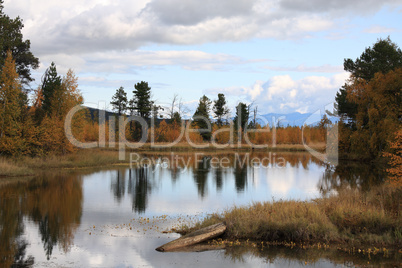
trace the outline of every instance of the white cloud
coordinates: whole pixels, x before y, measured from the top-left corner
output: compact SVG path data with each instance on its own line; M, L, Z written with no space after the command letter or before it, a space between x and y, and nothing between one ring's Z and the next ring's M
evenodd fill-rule
M316 76L310 76L299 80L295 80L288 75L276 76L273 77L264 83L258 81L252 86L246 89L247 94L249 99L254 100L261 113L268 113L272 112L279 113L287 113L295 111L303 112L307 112L334 101L334 96L339 89L345 82L349 75L348 73L344 72L333 75L332 77ZM256 92L255 88L259 88Z
M58 67L64 74L67 68L71 68L78 72L89 70L91 72L114 73L133 73L133 69L139 69L160 68L166 66L178 66L186 70L209 70L220 71L233 68L237 65L243 65L256 62L253 60L248 60L227 54L219 53L214 54L196 50L172 51L149 51L143 50L129 51L115 51L87 53L79 56L73 54L61 53L50 55L46 55L41 58L42 62L41 71L48 67L51 61L55 62Z
M364 30L365 33L381 34L382 33L391 33L397 30L393 28L390 28L378 25L374 25Z
M275 71L292 72L306 72L325 73L338 73L343 71L343 66L336 66L325 64L327 65L317 66L307 66L303 64L302 64L295 67L291 67L271 66L267 66L263 67L263 68Z
M351 13L356 15L379 10L385 5L394 5L402 2L398 0L378 1L374 0L341 1L294 1L286 0L278 1L256 0L208 0L204 1L192 0L185 1L177 0L144 0L130 1L126 0L106 1L61 1L39 0L5 0L5 12L11 16L20 16L24 19L25 27L23 31L25 36L31 40L34 51L39 56L50 54L69 53L81 54L91 52L115 50L134 50L150 43L179 44L197 44L209 42L236 41L259 37L266 38L291 39L306 38L315 33L335 28L336 19L347 16ZM336 16L329 15L336 11Z

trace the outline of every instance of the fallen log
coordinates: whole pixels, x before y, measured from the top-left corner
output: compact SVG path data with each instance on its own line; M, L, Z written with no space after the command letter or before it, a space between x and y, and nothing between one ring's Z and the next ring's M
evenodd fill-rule
M222 223L217 223L219 224L212 225L201 229L181 237L177 239L163 245L155 249L158 251L164 252L176 250L176 249L193 245L219 236L223 234L226 230L226 226Z
M209 244L199 243L201 244L189 245L191 246L182 247L171 250L168 251L170 252L202 252L216 250L221 250L226 248L226 245L219 245Z

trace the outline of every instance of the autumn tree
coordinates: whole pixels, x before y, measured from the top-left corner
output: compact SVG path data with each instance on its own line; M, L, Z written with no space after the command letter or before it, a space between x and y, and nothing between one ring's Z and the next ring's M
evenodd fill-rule
M402 111L401 102L402 104L402 67L384 74L378 72L374 78L367 83L363 81L355 81L353 90L348 93L349 100L357 104L358 108L356 116L356 128L350 136L351 151L363 157L375 158L381 156L383 152L388 151L387 144L392 138L392 135L401 127Z
M112 100L111 102L110 102L113 107L113 110L117 112L118 114L119 115L124 114L127 109L128 102L127 97L127 93L125 92L123 87L119 87L121 88L117 89L115 94L113 95Z
M33 79L31 76L30 69L37 69L39 66L39 60L34 56L30 50L30 40L23 40L23 36L21 32L23 25L22 21L19 17L12 19L7 15L3 11L4 7L3 4L4 0L0 0L0 67L4 65L6 60L8 51L11 51L12 56L15 60L16 69L20 79L22 85L28 85Z
M384 155L385 157L389 158L389 162L390 168L387 169L387 170L391 184L398 186L402 186L402 128L399 128L397 132L394 133L394 137L389 143L390 148L389 152L385 152Z
M345 59L343 68L351 73L349 81L340 90L337 94L335 107L342 119L348 119L348 124L340 123L340 130L342 130L339 142L341 150L345 153L353 153L360 158L368 158L372 159L380 157L383 152L387 150L386 146L387 142L390 138L390 133L393 133L397 127L400 127L400 121L402 117L401 111L399 107L401 102L401 83L402 53L400 48L388 38L384 40L379 39L373 46L366 49L359 58L354 61L350 59Z
M205 140L210 140L211 136L211 132L206 130L211 126L211 119L210 121L209 115L211 107L212 102L211 101L207 96L204 95L200 98L198 106L193 116L193 125L200 129L200 134L203 138Z
M78 86L78 79L72 70L69 70L66 76L62 78L57 74L56 67L53 62L51 66L46 72L44 78L44 83L38 93L41 98L41 91L43 94L43 102L39 102L37 110L45 112L44 117L40 120L39 125L43 151L45 153L53 152L56 153L65 153L74 151L76 148L70 143L69 136L66 136L65 129L66 117L72 108L83 103L83 98ZM75 114L71 121L71 125L68 126L75 138L79 140L83 137L83 130L86 110L81 110Z
M223 123L222 118L229 113L229 109L227 106L227 102L225 98L224 94L220 93L218 95L218 99L214 101L213 111L216 119L218 120L216 122L218 126L222 126Z
M6 60L1 70L0 79L0 152L2 152L11 155L17 154L21 148L21 132L22 134L21 115L22 111L21 102L22 89L19 77L16 71L15 61L13 60L11 52L8 52Z

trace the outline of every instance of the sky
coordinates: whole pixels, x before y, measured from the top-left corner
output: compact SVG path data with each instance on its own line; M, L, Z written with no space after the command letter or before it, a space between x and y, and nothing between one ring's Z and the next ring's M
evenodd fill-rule
M111 109L110 101L117 89L123 86L129 98L133 96L134 84L145 80L151 88L152 98L160 105L169 107L175 93L187 109L189 114L193 113L199 100L204 94L212 100L217 99L218 93L225 93L231 113L239 102L252 103L260 114L272 113L313 112L332 104L336 93L350 75L342 69L344 58L356 59L367 47L371 46L380 38L389 38L402 47L402 0L180 0L71 0L67 1L51 0L4 0L4 12L11 17L20 16L24 24L22 31L25 38L31 40L31 52L40 59L40 68L32 72L35 80L30 87L36 88L40 85L41 77L52 61L56 64L58 73L64 75L69 68L74 71L87 106Z

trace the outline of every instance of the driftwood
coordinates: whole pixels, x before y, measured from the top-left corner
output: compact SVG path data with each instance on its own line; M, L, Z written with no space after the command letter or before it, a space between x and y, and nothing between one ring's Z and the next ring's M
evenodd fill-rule
M163 245L155 249L158 251L164 252L169 251L175 251L179 248L185 247L200 243L207 240L214 238L223 234L226 230L226 226L222 223L217 224L213 225L203 228L192 233L188 234L170 242Z
M171 252L203 252L208 251L225 249L227 247L224 245L218 245L205 243L201 243L199 244L198 244L182 247L171 250L168 251Z

